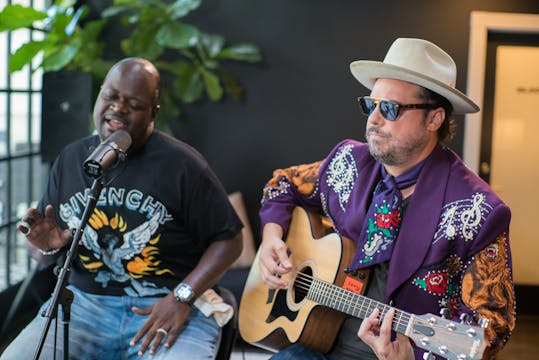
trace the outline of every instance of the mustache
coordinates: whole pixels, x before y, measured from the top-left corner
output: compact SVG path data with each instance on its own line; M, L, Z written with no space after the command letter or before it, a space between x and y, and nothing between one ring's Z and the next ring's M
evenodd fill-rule
M378 128L374 126L371 126L367 128L366 134L367 138L370 134L374 134L373 133L386 138L390 137L390 136Z

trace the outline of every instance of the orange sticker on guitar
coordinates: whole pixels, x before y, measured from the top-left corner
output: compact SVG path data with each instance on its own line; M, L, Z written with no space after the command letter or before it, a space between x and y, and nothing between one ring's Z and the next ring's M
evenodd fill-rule
M347 276L344 282L343 287L345 289L353 292L359 294L361 293L363 287L363 283L362 282L351 277Z

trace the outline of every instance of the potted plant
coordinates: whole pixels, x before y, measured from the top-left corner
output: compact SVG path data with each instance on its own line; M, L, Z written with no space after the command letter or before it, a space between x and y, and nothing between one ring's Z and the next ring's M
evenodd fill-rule
M32 39L24 44L11 55L9 61L9 72L18 71L36 58L42 57L37 66L42 68L44 72L63 70L79 70L90 73L96 78L95 82L100 83L112 63L120 59L105 60L102 55L105 43L102 32L108 22L119 21L128 36L121 41L121 57L138 56L146 58L154 63L168 81L162 92L166 120L177 118L182 114L179 104L193 103L205 97L212 101L218 101L226 94L235 100L240 100L243 94L242 87L223 65L227 61L234 61L254 63L262 59L257 47L248 43L227 45L224 36L205 33L196 26L185 21L186 16L200 7L202 0L114 0L94 19L90 19L88 5L77 6L76 0L57 0L44 11L20 5L7 5L0 13L0 31L10 31L29 27L43 31L43 39ZM160 127L170 131L167 121L158 123Z

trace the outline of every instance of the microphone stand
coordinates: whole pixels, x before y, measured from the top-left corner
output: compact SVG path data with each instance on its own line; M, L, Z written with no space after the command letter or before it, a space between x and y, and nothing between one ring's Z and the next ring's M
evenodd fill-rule
M66 257L64 264L58 274L58 278L47 309L42 315L47 318L39 343L34 356L34 360L38 360L43 347L53 318L57 316L58 305L62 306L63 341L63 359L68 360L69 356L69 333L70 307L74 297L73 292L66 287L68 283L68 277L72 263L77 252L78 247L83 231L89 220L94 210L104 185L101 176L93 181L89 194L88 199L79 227L77 228Z

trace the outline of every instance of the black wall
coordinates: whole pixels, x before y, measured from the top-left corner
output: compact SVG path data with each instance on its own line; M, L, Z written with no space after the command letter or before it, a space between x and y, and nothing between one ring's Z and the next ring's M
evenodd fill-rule
M535 0L438 0L387 0L381 1L344 0L204 0L201 8L191 15L189 20L207 32L223 34L231 42L252 42L261 47L265 61L256 65L230 64L228 68L246 88L246 101L240 104L228 99L215 104L208 101L184 108L187 115L179 125L175 136L190 143L203 153L229 192L239 190L243 192L255 232L259 231L257 214L262 187L275 168L321 159L335 143L344 138L363 139L365 119L358 109L355 97L368 93L349 73L349 62L360 59L382 60L390 44L398 37L420 37L435 42L453 56L459 70L457 88L466 92L467 63L470 13L474 10L504 12L539 13L539 2ZM463 118L458 118L458 137L450 144L458 153L462 153ZM112 30L109 34L112 40L116 33Z

